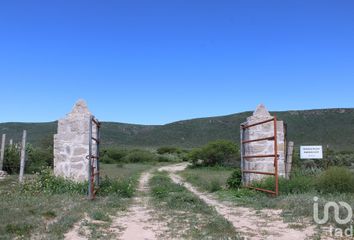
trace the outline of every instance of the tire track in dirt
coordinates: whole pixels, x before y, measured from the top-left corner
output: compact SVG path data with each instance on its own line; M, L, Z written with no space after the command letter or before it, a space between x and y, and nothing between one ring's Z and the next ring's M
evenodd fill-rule
M219 201L211 194L204 193L199 191L189 183L185 182L183 178L176 174L176 172L184 170L188 165L188 163L181 163L179 164L171 165L159 168L159 171L167 171L171 179L176 183L182 185L201 199L207 204L215 208L218 213L233 224L236 230L241 233L242 236L247 237L247 239L262 240L282 240L286 239L297 240L312 239L316 233L315 227L310 225L301 229L293 229L289 227L287 223L284 223L282 218L280 215L282 210L264 209L256 213L254 209L243 207L233 206L229 203Z
M112 224L110 230L116 233L119 237L119 239L126 240L153 240L158 239L158 237L164 227L164 223L160 223L154 219L153 213L154 211L149 205L149 199L148 194L149 188L148 183L151 176L151 172L144 172L139 179L139 183L137 191L137 196L133 198L133 202L127 211L123 215L117 216L113 219Z

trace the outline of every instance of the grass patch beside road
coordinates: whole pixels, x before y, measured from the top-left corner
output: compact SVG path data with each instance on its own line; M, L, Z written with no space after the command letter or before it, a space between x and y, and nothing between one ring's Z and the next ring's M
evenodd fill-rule
M150 181L152 200L156 209L158 209L160 221L166 222L169 229L167 233L170 238L193 239L241 239L233 227L232 224L222 217L211 207L206 204L183 186L173 183L166 173L156 173Z
M185 179L201 190L209 192L215 192L220 190L226 188L226 182L233 170L232 168L218 167L201 167L197 168L188 168L179 174Z
M94 201L89 201L85 194L74 192L64 191L59 194L55 193L57 190L49 192L24 190L17 182L17 176L10 176L0 182L0 239L27 239L31 238L48 239L62 239L67 231L72 228L74 224L88 216L90 219L99 221L102 223L88 223L89 227L89 238L103 238L110 239L112 236L104 229L111 220L110 215L114 215L118 211L124 211L130 202L130 198L136 187L139 174L151 166L146 164L126 164L121 167L103 164L101 167L101 176L107 176L116 184L112 186L118 191L108 191L102 195L98 195ZM56 183L66 184L65 182L57 181ZM105 189L110 189L107 185Z
M294 176L293 181L286 183L286 181L280 181L280 189L287 192L280 192L279 197L273 197L264 193L243 188L239 189L228 189L226 186L226 179L231 175L232 170L225 168L188 168L179 174L188 182L192 184L202 191L207 192L211 192L210 186L214 179L219 179L222 188L214 192L219 199L228 201L238 206L252 207L256 210L266 208L281 209L284 220L291 222L301 222L305 218L312 219L313 215L313 205L315 196L319 197L319 209L323 209L325 203L329 201L333 201L337 202L342 201L346 202L354 208L354 193L349 192L335 193L329 193L323 190L330 189L332 183L336 180L343 179L345 175L340 171L339 177L332 173L338 171L338 169L330 170L322 173L318 173L319 178L312 176ZM268 179L263 182L259 183L262 187L269 188L275 184ZM333 212L330 212L330 223L335 224ZM345 211L340 212L342 220L346 215ZM333 179L329 184L322 179ZM326 182L325 187L319 188L322 184L322 182ZM335 183L339 190L340 183ZM344 180L340 181L343 185ZM350 184L347 188L350 189ZM325 178L328 174L330 176Z

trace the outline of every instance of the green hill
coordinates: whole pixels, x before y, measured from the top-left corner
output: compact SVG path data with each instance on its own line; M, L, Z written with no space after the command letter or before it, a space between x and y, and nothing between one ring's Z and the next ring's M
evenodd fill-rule
M240 123L245 121L246 117L250 116L252 112L244 112L225 116L202 118L175 122L164 125L142 125L108 122L103 122L102 133L103 145L116 145L124 147L140 147L155 148L161 146L177 146L190 148L203 145L210 141L218 139L228 139L239 143L239 127ZM278 112L274 112L280 120L284 120L288 126L288 139L295 141L295 145L306 144L317 144L328 145L332 148L340 150L354 150L354 109L324 109L322 110L290 111ZM27 129L28 133L28 141L34 145L39 145L44 141L50 139L52 135L56 132L56 122L50 122L48 123L0 123L0 133L7 133L7 139L13 138L15 141L19 141L23 129Z

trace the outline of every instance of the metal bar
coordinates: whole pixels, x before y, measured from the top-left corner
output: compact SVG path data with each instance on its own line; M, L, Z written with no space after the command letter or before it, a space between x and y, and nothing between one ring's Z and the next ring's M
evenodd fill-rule
M256 174L269 175L275 175L275 173L267 172L256 171L250 170L244 170L241 172L246 173L252 173Z
M274 117L274 151L275 155L274 158L275 176L275 194L277 197L279 193L278 182L278 154L277 137L277 119L275 114Z
M270 122L274 120L274 118L273 118L263 121L248 125L240 126L244 129L248 128L259 125L269 122Z
M244 163L244 157L243 159L244 153L244 149L243 144L240 144L242 146L240 146L241 162L240 161L241 166L241 170L244 169L245 164ZM244 128L243 130L242 126L240 126L240 139L241 143L242 143L242 142L244 138ZM242 178L242 183L246 182L245 181L245 177L242 171L241 172L242 176L241 180Z
M248 143L261 141L270 140L274 140L274 136L270 137L268 137L256 139L254 139L242 141L242 144L244 144Z
M92 137L92 141L93 140L97 143L99 143L99 139Z
M273 173L248 170L242 170L242 179L244 179L245 175L243 174L248 173L267 175L271 175L275 176L275 191L260 188L248 186L245 186L245 187L256 190L272 194L276 196L280 195L279 194L279 188L278 167L278 160L279 154L278 156L277 135L277 119L275 115L274 118L246 126L241 126L241 133L242 131L241 138L241 165L244 166L244 159L249 158L257 158L270 157L274 157L274 164L275 172ZM273 140L274 142L274 154L264 155L256 155L244 156L243 148L243 144L253 142L262 141L265 140ZM274 137L261 138L259 139L243 140L243 134L245 129L258 125L266 123L273 121L274 127Z
M99 163L100 153L100 125L101 124L97 125L96 140L97 138L96 145L97 143L96 152L96 157L97 155L96 162L96 170L97 172L95 180L96 185L99 186L100 181L99 177L100 167Z
M98 126L100 126L100 122L93 117L92 118L92 122L93 122Z
M276 191L269 190L265 189L259 188L248 186L245 187L248 188L256 190L265 192L270 193L276 195L277 195Z
M92 170L93 172L92 163L92 122L93 116L90 117L89 126L89 155L88 162L89 160L88 184L88 197L91 201L93 198L93 193L92 189L93 185L92 178Z
M270 155L252 155L244 156L244 158L263 158L270 157L274 157L277 155L273 154L268 154Z

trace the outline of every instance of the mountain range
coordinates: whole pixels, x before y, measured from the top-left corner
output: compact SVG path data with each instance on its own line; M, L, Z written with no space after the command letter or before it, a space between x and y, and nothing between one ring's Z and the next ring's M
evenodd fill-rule
M239 143L239 126L253 112L244 112L224 116L210 117L179 121L163 125L147 125L131 124L115 122L102 122L102 142L104 146L117 146L131 148L156 148L162 146L174 146L186 148L191 148L201 146L211 141L219 139L227 139ZM326 146L338 150L354 150L354 108L339 108L335 109L327 109L309 110L291 111L271 112L272 115L276 114L278 119L286 121L287 127L288 140L294 141L296 146L313 144ZM22 132L25 128L28 133L28 142L35 146L39 146L52 139L52 135L56 133L57 126L57 122L35 123L0 123L0 134L6 133L8 141L11 137L16 142L20 141Z

